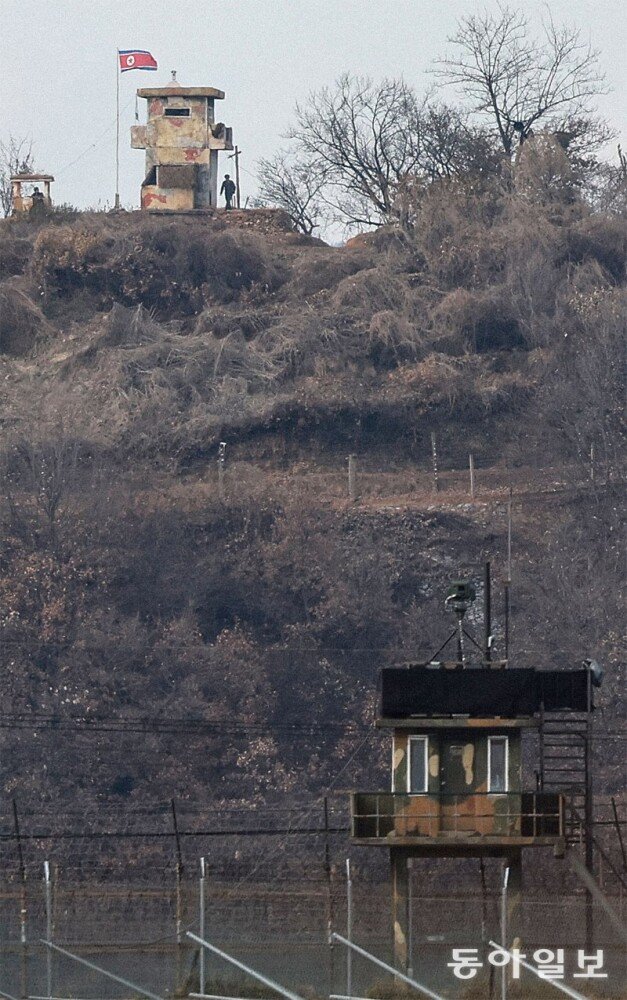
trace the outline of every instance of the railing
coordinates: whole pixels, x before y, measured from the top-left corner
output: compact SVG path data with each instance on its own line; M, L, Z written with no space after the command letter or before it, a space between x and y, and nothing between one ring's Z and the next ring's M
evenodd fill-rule
M395 839L457 835L500 837L564 837L564 797L560 793L546 792L471 793L467 794L417 794L382 792L359 792L351 794L351 835L359 839Z

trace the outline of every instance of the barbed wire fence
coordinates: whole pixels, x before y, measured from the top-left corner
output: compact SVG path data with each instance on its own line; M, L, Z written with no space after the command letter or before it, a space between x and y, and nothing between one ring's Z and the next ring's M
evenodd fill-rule
M329 927L345 932L348 922L345 863L349 857L353 873L354 939L390 957L388 852L352 848L349 843L346 793L325 796L274 804L218 804L213 808L182 802L118 807L91 805L58 814L52 803L35 809L0 805L0 989L21 996L47 996L49 957L39 940L51 932L53 940L161 994L199 989L198 950L186 937L186 930L199 930L200 858L206 859L206 935L289 985L321 995L345 991L345 954L327 942ZM599 477L592 467L587 481L578 470L544 468L530 485L525 470L493 465L469 452L468 469L443 469L436 443L434 469L373 470L354 457L344 470L275 470L276 483L344 503L370 500L394 505L396 498L414 495L427 503L501 501L504 518L512 495L530 502L570 488L599 489ZM458 880L452 879L443 861L414 868L412 910L414 962L429 983L455 985L446 966L452 947L481 944L486 934L498 930L499 882L496 864L483 888L476 865L463 867ZM575 948L583 943L583 893L561 867L549 878L556 862L528 871L524 907L525 935L539 947ZM52 996L115 996L100 982L57 955L52 960ZM220 474L222 503L252 494L261 486L266 471L225 459ZM596 833L607 854L620 870L621 858L609 799L595 802ZM617 938L602 912L595 907L597 941L611 951L613 982L622 982ZM624 889L599 855L596 877L618 912L625 916ZM217 959L208 966L207 977L217 993L245 986ZM365 994L373 985L372 971L355 960L353 985ZM626 830L624 803L620 804L619 829ZM361 747L361 733L355 734L355 748ZM211 468L206 486L214 487Z
M601 478L593 463L587 468L580 464L552 466L539 461L511 464L503 459L495 460L490 454L475 450L468 450L465 467L459 464L459 455L455 454L449 462L443 461L438 436L432 436L432 464L390 461L380 466L378 457L346 453L344 468L316 466L311 462L295 462L288 470L271 458L258 463L231 456L225 441L214 467L211 462L202 478L222 502L232 502L262 488L269 491L293 488L305 496L355 503L399 498L420 500L440 505L463 501L508 501L512 490L515 502L565 491L582 489L593 492L614 481ZM533 469L533 481L528 477Z
M62 817L39 811L18 813L19 837L13 809L0 815L3 863L0 887L0 989L16 995L46 997L51 964L52 997L111 996L95 976L42 946L43 938L160 994L199 990L198 947L185 934L198 931L203 896L205 937L295 989L308 989L316 994L343 993L346 957L339 947L328 945L329 928L344 934L349 923L345 860L350 860L353 888L351 922L355 941L390 960L390 908L387 851L357 849L349 844L346 794L337 792L309 801L199 810L189 804L175 805L176 829L171 802L155 808L65 813ZM431 983L443 983L452 947L481 945L486 933L497 939L500 901L500 865L495 859L480 876L478 862L437 860L412 863L413 963ZM526 940L538 947L582 948L584 941L584 897L571 873L553 860L539 867L527 864L523 912ZM594 910L597 946L605 947L614 982L620 982L621 953L615 932L600 908ZM246 986L223 961L211 960L205 974L213 992L247 996ZM597 835L616 867L621 864L610 801L596 802ZM601 860L596 877L617 912L625 917L624 887ZM364 963L354 961L353 988L371 989L378 979ZM627 828L625 803L619 802L618 823Z

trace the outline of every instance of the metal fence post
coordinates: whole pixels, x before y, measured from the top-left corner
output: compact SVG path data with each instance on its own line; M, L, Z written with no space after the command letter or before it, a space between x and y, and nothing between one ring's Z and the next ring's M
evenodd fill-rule
M45 860L44 865L45 893L46 929L46 937L47 941L52 941L52 889L49 860ZM47 994L48 998L52 998L52 952L48 948L46 960L46 978Z
M324 844L324 865L327 889L327 927L329 951L329 992L333 991L335 984L335 947L332 935L334 927L334 913L331 857L329 836L328 798L325 794L323 802L323 812L325 839Z
M501 941L503 950L507 950L507 890L509 875L509 866L505 868L501 896ZM501 1000L507 1000L507 980L506 967L504 964L501 969Z
M25 1000L29 996L28 981L28 955L27 932L27 893L26 874L16 799L12 800L14 825L19 861L20 883L20 940L21 962L21 997Z
M205 858L201 856L200 863L201 874L200 878L199 899L199 936L204 939L205 935ZM199 992L204 994L206 985L205 968L205 949L200 946L199 965Z
M510 482L507 509L507 579L508 583L511 583L512 577L512 515L513 489Z
M407 956L408 960L407 973L409 977L413 977L413 914L412 910L413 896L413 859L408 857L407 865L408 869L407 890L407 909L408 913L407 926Z
M347 939L352 942L353 932L353 908L352 885L350 859L346 859L346 875L347 881L346 885L347 893ZM352 997L352 952L350 948L347 951L347 963L346 970L347 992L348 997Z
M177 988L181 983L183 971L183 945L182 930L183 920L182 881L183 867L181 847L175 802L171 799L171 807L173 822L173 830L175 839L177 860L176 865L176 983Z
M475 473L474 456L471 452L469 456L470 488L470 495L473 500L475 497Z

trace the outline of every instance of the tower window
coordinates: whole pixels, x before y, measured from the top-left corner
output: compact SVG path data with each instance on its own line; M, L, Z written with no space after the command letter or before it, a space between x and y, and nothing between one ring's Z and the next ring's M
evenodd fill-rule
M191 108L165 108L164 113L165 117L190 117L191 113Z
M508 791L508 737L497 736L488 738L488 791L492 793L503 793Z
M408 743L408 792L416 794L425 793L428 791L428 738L425 736L410 736Z

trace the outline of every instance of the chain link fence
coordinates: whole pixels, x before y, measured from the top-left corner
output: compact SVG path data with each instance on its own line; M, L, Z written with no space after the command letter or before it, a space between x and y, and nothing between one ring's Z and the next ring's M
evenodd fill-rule
M185 996L200 990L200 949L186 934L204 932L205 940L305 998L334 996L389 997L394 978L358 954L348 963L346 946L329 943L330 931L347 937L385 962L392 963L391 886L387 871L387 851L349 848L344 835L320 838L314 850L303 851L301 838L291 837L288 863L267 837L245 838L251 850L223 868L215 848L207 853L204 883L199 859L161 869L153 880L81 879L55 863L35 877L31 870L25 882L6 878L0 890L0 990L15 997L109 1000L142 995L78 963L84 959L158 997ZM414 978L445 998L500 997L500 970L490 966L488 941L501 941L502 862L488 858L480 873L479 861L443 860L412 862L409 907L409 964ZM627 996L624 940L603 907L594 905L594 949L602 949L605 979L575 980L580 952L586 948L585 894L566 880L568 863L544 858L541 871L536 868L535 850L527 853L519 927L524 953L530 958L537 949L565 949L563 982L587 997L605 996L623 1000ZM204 987L208 994L244 997L274 995L224 960L206 953L204 961ZM457 978L450 964L457 948L475 949L481 967L471 981ZM523 972L524 997L559 995L556 988ZM620 880L605 885L606 897L615 914L624 920L626 905ZM346 874L346 857L350 858L352 871L350 905ZM47 949L45 939L70 952L74 958Z

